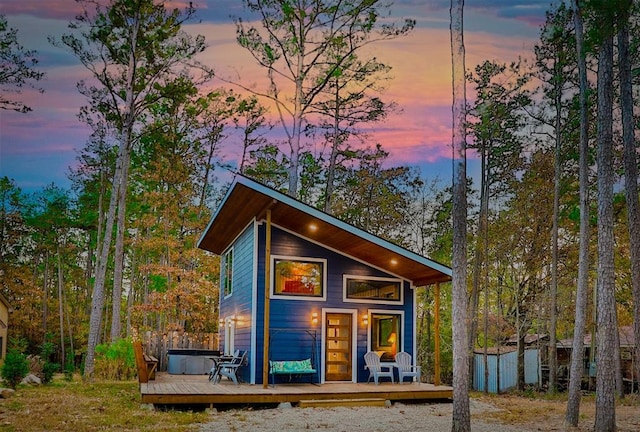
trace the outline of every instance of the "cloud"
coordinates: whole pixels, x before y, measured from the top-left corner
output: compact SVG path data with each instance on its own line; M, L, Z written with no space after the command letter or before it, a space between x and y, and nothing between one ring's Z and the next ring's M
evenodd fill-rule
M88 128L77 120L78 109L87 102L77 91L76 82L91 77L72 55L47 43L47 36L59 36L68 31L67 24L81 9L71 0L0 0L10 25L19 29L18 37L27 48L39 50L40 67L48 74L39 84L47 90L44 94L30 91L23 93L24 99L35 110L27 115L2 113L0 137L2 173L20 179L19 186L34 185L43 186L53 181L67 185L66 174L69 166L75 164L75 149L82 148L90 135ZM417 28L407 37L378 44L367 53L392 67L392 78L382 96L384 100L397 102L403 110L383 123L370 126L371 144L380 143L390 154L390 165L422 165L432 172L443 166L450 167L451 117L451 68L448 12L449 0L396 0L392 11L394 17L412 17L418 20ZM544 20L544 8L550 0L476 1L469 0L465 6L466 68L470 70L485 59L510 62L521 55L529 55L538 33L535 22ZM238 46L235 40L235 27L229 15L245 15L240 0L196 0L197 20L185 26L187 32L206 35L209 47L199 59L224 77L237 79L249 87L264 88L265 71L257 66L248 52ZM167 4L174 7L186 7L186 0L172 0ZM215 80L210 87L230 86ZM229 150L227 158L235 158L234 153Z
M526 23L532 26L538 26L544 22L545 16L545 11L549 9L550 5L558 4L561 0L471 0L465 2L464 6L465 10L465 22L469 21L469 13L481 13L485 15L491 15L496 17L512 19ZM450 0L430 0L426 2L418 0L399 0L397 4L413 7L420 7L420 3L429 10L434 12L439 11L448 11L450 7Z
M3 0L2 5L2 14L7 16L16 15L27 15L35 17L44 18L64 20L71 20L78 14L82 12L82 7L74 1L64 0L47 0L44 2L41 0Z
M245 9L241 0L210 0L206 1L202 0L193 1L193 5L196 9L196 20L202 20L203 22L222 23L228 23L232 21L231 17L236 16L241 16L245 14ZM187 3L183 1L182 3Z
M82 4L72 0L3 0L1 13L8 16L15 15L28 15L34 17L70 21L83 12L84 8ZM196 10L196 19L200 19L212 22L220 22L229 21L229 13L240 13L243 9L241 0L198 0L194 1L180 0L165 0L165 9L176 9L183 10L191 4ZM93 12L95 8L91 1L85 3L88 12ZM101 2L102 5L109 3L105 0Z

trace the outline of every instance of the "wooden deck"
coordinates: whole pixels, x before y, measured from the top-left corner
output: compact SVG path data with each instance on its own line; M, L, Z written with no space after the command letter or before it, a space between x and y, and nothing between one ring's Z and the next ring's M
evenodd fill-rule
M260 385L241 384L237 386L225 380L218 384L211 384L205 375L171 375L158 372L156 380L140 385L142 403L157 404L203 404L212 406L230 404L275 404L285 402L296 404L306 401L341 400L345 401L354 400L373 399L395 401L418 401L434 399L452 399L452 388L447 386L435 386L431 384L419 383L392 384L385 382L376 386L373 382L369 383L334 383L318 385L308 384L279 384L265 389Z

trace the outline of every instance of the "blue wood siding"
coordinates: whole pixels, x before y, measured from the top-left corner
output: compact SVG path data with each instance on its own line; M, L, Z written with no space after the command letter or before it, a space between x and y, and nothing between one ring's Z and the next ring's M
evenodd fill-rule
M357 360L357 381L367 381L368 373L364 368L364 355L367 350L367 327L360 322L360 317L367 313L369 309L404 312L403 349L413 355L413 293L409 283L405 281L402 285L404 302L398 305L343 302L343 278L344 274L377 277L396 277L311 242L285 231L272 227L271 255L275 255L326 259L327 283L325 287L327 291L326 300L302 300L270 299L270 327L278 333L273 334L269 355L272 360L296 360L314 357L314 368L319 369L321 365L319 356L322 351L321 341L322 327L322 308L358 310L358 316L354 324L357 329L357 350L354 354ZM257 340L256 383L262 383L262 376L263 329L265 283L264 279L265 261L265 225L261 223L258 238L258 277ZM314 327L311 322L311 312L317 312L319 321ZM318 342L313 346L313 333ZM296 329L288 333L282 329Z
M233 288L231 296L224 298L221 293L220 308L220 317L237 316L234 345L236 349L249 351L251 347L252 311L252 290L255 277L254 260L254 233L255 225L251 224L236 240L233 245ZM250 381L250 367L240 368L241 378L245 383ZM224 331L220 331L220 338L221 348L224 348Z

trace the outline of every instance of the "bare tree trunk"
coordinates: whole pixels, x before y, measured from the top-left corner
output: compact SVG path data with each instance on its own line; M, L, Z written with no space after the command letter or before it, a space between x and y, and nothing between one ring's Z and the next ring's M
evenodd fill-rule
M135 270L136 268L136 256L135 249L131 259L131 288L127 298L127 309L126 322L125 337L131 336L131 316L134 303L135 299L134 287L137 286L138 274Z
M484 296L484 316L483 322L484 340L483 359L485 371L484 376L484 392L488 393L489 378L488 359L488 315L489 311L488 302L488 287L485 279ZM498 358L498 364L499 362L499 356Z
M299 163L301 146L301 142L303 115L303 80L304 82L303 65L305 52L304 51L304 44L299 44L298 60L295 87L295 93L294 114L292 135L289 139L291 154L290 152L289 183L288 195L296 198L298 193Z
M617 323L618 323L617 316L617 311L614 307L614 321L616 324L615 334L614 351L613 356L615 364L615 372L616 394L617 397L622 398L624 397L624 388L623 379L621 358L620 345L620 336Z
M65 354L64 331L64 310L63 306L64 292L64 282L61 253L60 246L58 242L57 247L57 253L58 275L58 292L59 314L60 339L61 347L61 365L65 366Z
M548 391L554 394L557 390L557 299L558 277L558 242L559 220L560 185L561 177L561 145L562 141L561 136L562 104L562 81L556 77L554 81L555 89L555 131L554 174L553 220L552 223L552 253L551 272L549 333L550 337L549 342L549 384ZM556 75L561 75L562 71L556 71ZM556 61L556 70L558 67Z
M93 292L88 339L87 353L85 361L84 377L88 380L93 379L93 374L95 358L95 348L99 341L102 318L105 301L105 283L107 266L111 244L113 228L116 216L121 179L120 179L123 174L123 164L128 160L124 155L130 151L128 144L122 141L112 187L112 192L105 227L101 251L96 269L96 273Z
M327 178L325 192L325 197L324 212L332 214L333 197L335 186L334 184L335 180L336 162L340 144L341 143L339 117L340 119L340 104L339 87L336 82L335 99L334 98L335 107L332 139L329 163L327 170Z
M525 353L525 343L526 331L522 330L520 325L517 330L517 389L521 391L524 390L525 384L524 373L525 369L524 365Z
M598 149L597 153L598 189L598 259L597 324L598 328L596 394L596 407L595 430L603 432L616 431L615 404L615 369L615 360L612 355L615 351L615 345L617 328L615 315L613 208L613 133L612 129L613 85L613 34L603 34L598 56L598 110Z
M484 224L483 241L483 251L482 255L484 259L482 274L483 272L484 306L483 328L484 336L484 350L485 374L484 378L485 382L485 390L488 391L489 381L488 358L489 323L489 287L488 262L488 253L489 249L488 244L488 206L489 186L487 181L484 187L486 197L483 226Z
M113 183L102 246L94 284L87 349L87 353L85 361L84 378L92 381L95 363L95 349L98 343L105 299L105 286L106 272L112 237L113 227L118 209L120 193L124 193L122 186L127 181L123 182L122 177L127 176L130 155L132 147L132 138L134 119L134 77L136 70L137 60L135 56L137 38L140 25L139 11L137 11L130 30L129 62L126 79L126 96L125 111L123 116L124 124L121 135L120 146Z
M107 265L109 260L114 222L119 211L118 206L121 189L122 176L127 174L128 168L124 166L130 162L128 156L131 150L130 133L126 133L126 138L121 141L121 148L118 156L118 160L113 182L112 193L105 225L105 229L101 251L96 270L96 275L92 299L92 306L90 320L90 328L88 339L87 356L85 360L85 379L92 380L95 356L95 348L98 343L102 321L103 310L105 303L105 286Z
M579 171L580 205L580 239L578 276L575 306L575 315L569 384L569 392L565 422L570 426L577 427L579 419L584 352L584 333L586 321L586 313L588 297L589 271L589 237L590 232L589 211L589 205L588 118L587 76L585 55L583 47L583 30L581 13L578 4L578 0L573 0L574 17L580 88L580 146Z
M497 389L496 393L499 394L501 393L501 378L500 357L501 353L500 348L502 340L496 338L497 355L496 372ZM502 299L502 279L503 278L499 277L496 286L496 295L498 303L498 316L500 320L504 316L504 311Z
M69 363L69 357L72 364L75 369L75 351L73 339L73 332L71 323L71 319L70 317L71 313L67 313L66 316L67 324L69 339L69 352L67 358L67 363ZM64 363L60 366L66 371L66 363Z
M48 295L49 273L49 253L50 252L46 251L45 256L45 265L43 281L43 314L42 316L43 338L46 337L47 332L48 310Z
M634 137L633 98L630 55L629 50L629 26L628 17L625 17L624 22L621 22L618 38L618 50L620 89L620 101L621 105L624 149L625 194L627 206L628 227L629 235L633 298L634 308L633 313L634 318L635 350L634 374L636 379L640 380L640 208L638 200L638 175L636 145Z
M210 133L209 140L209 150L207 156L207 163L205 164L205 168L202 179L202 188L198 206L200 216L202 216L205 209L205 205L207 194L209 187L209 182L210 174L212 170L212 161L216 151L217 145L218 136ZM242 169L240 172L243 173ZM244 157L243 160L244 163Z
M453 98L452 115L453 119L452 138L453 160L453 256L452 260L453 274L453 302L452 309L453 331L453 399L452 432L470 432L470 413L468 387L469 364L468 341L468 301L466 285L467 269L466 219L467 215L466 178L466 131L465 53L463 35L463 18L464 0L451 0L450 9L450 24L452 59L452 86Z
M473 384L474 376L474 352L478 331L478 315L481 273L486 266L485 243L487 239L488 221L488 194L487 151L486 147L483 142L480 149L481 165L481 183L480 210L478 222L478 231L475 242L474 263L472 282L471 302L469 314L470 323L469 340L470 370L471 384ZM485 368L485 375L489 371ZM486 356L483 360L487 363Z
M130 161L130 154L126 154L126 160L123 165L123 174L121 178L120 190L118 206L118 213L115 250L114 259L114 274L112 298L112 310L111 331L110 338L111 342L117 341L121 336L121 309L124 257L124 240L126 228L126 204L128 180L128 176Z

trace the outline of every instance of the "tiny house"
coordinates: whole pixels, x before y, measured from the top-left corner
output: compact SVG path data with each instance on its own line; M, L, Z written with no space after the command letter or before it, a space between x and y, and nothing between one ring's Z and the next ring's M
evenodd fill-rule
M248 364L240 372L244 382L266 385L269 378L269 361L288 361L309 360L316 374L307 378L314 383L343 382L366 382L369 376L364 363L364 353L376 350L383 361L393 361L396 352L404 351L416 358L416 288L451 281L451 269L357 228L282 193L242 176L236 177L201 237L198 246L220 256L220 350L230 354L236 350L247 351Z

